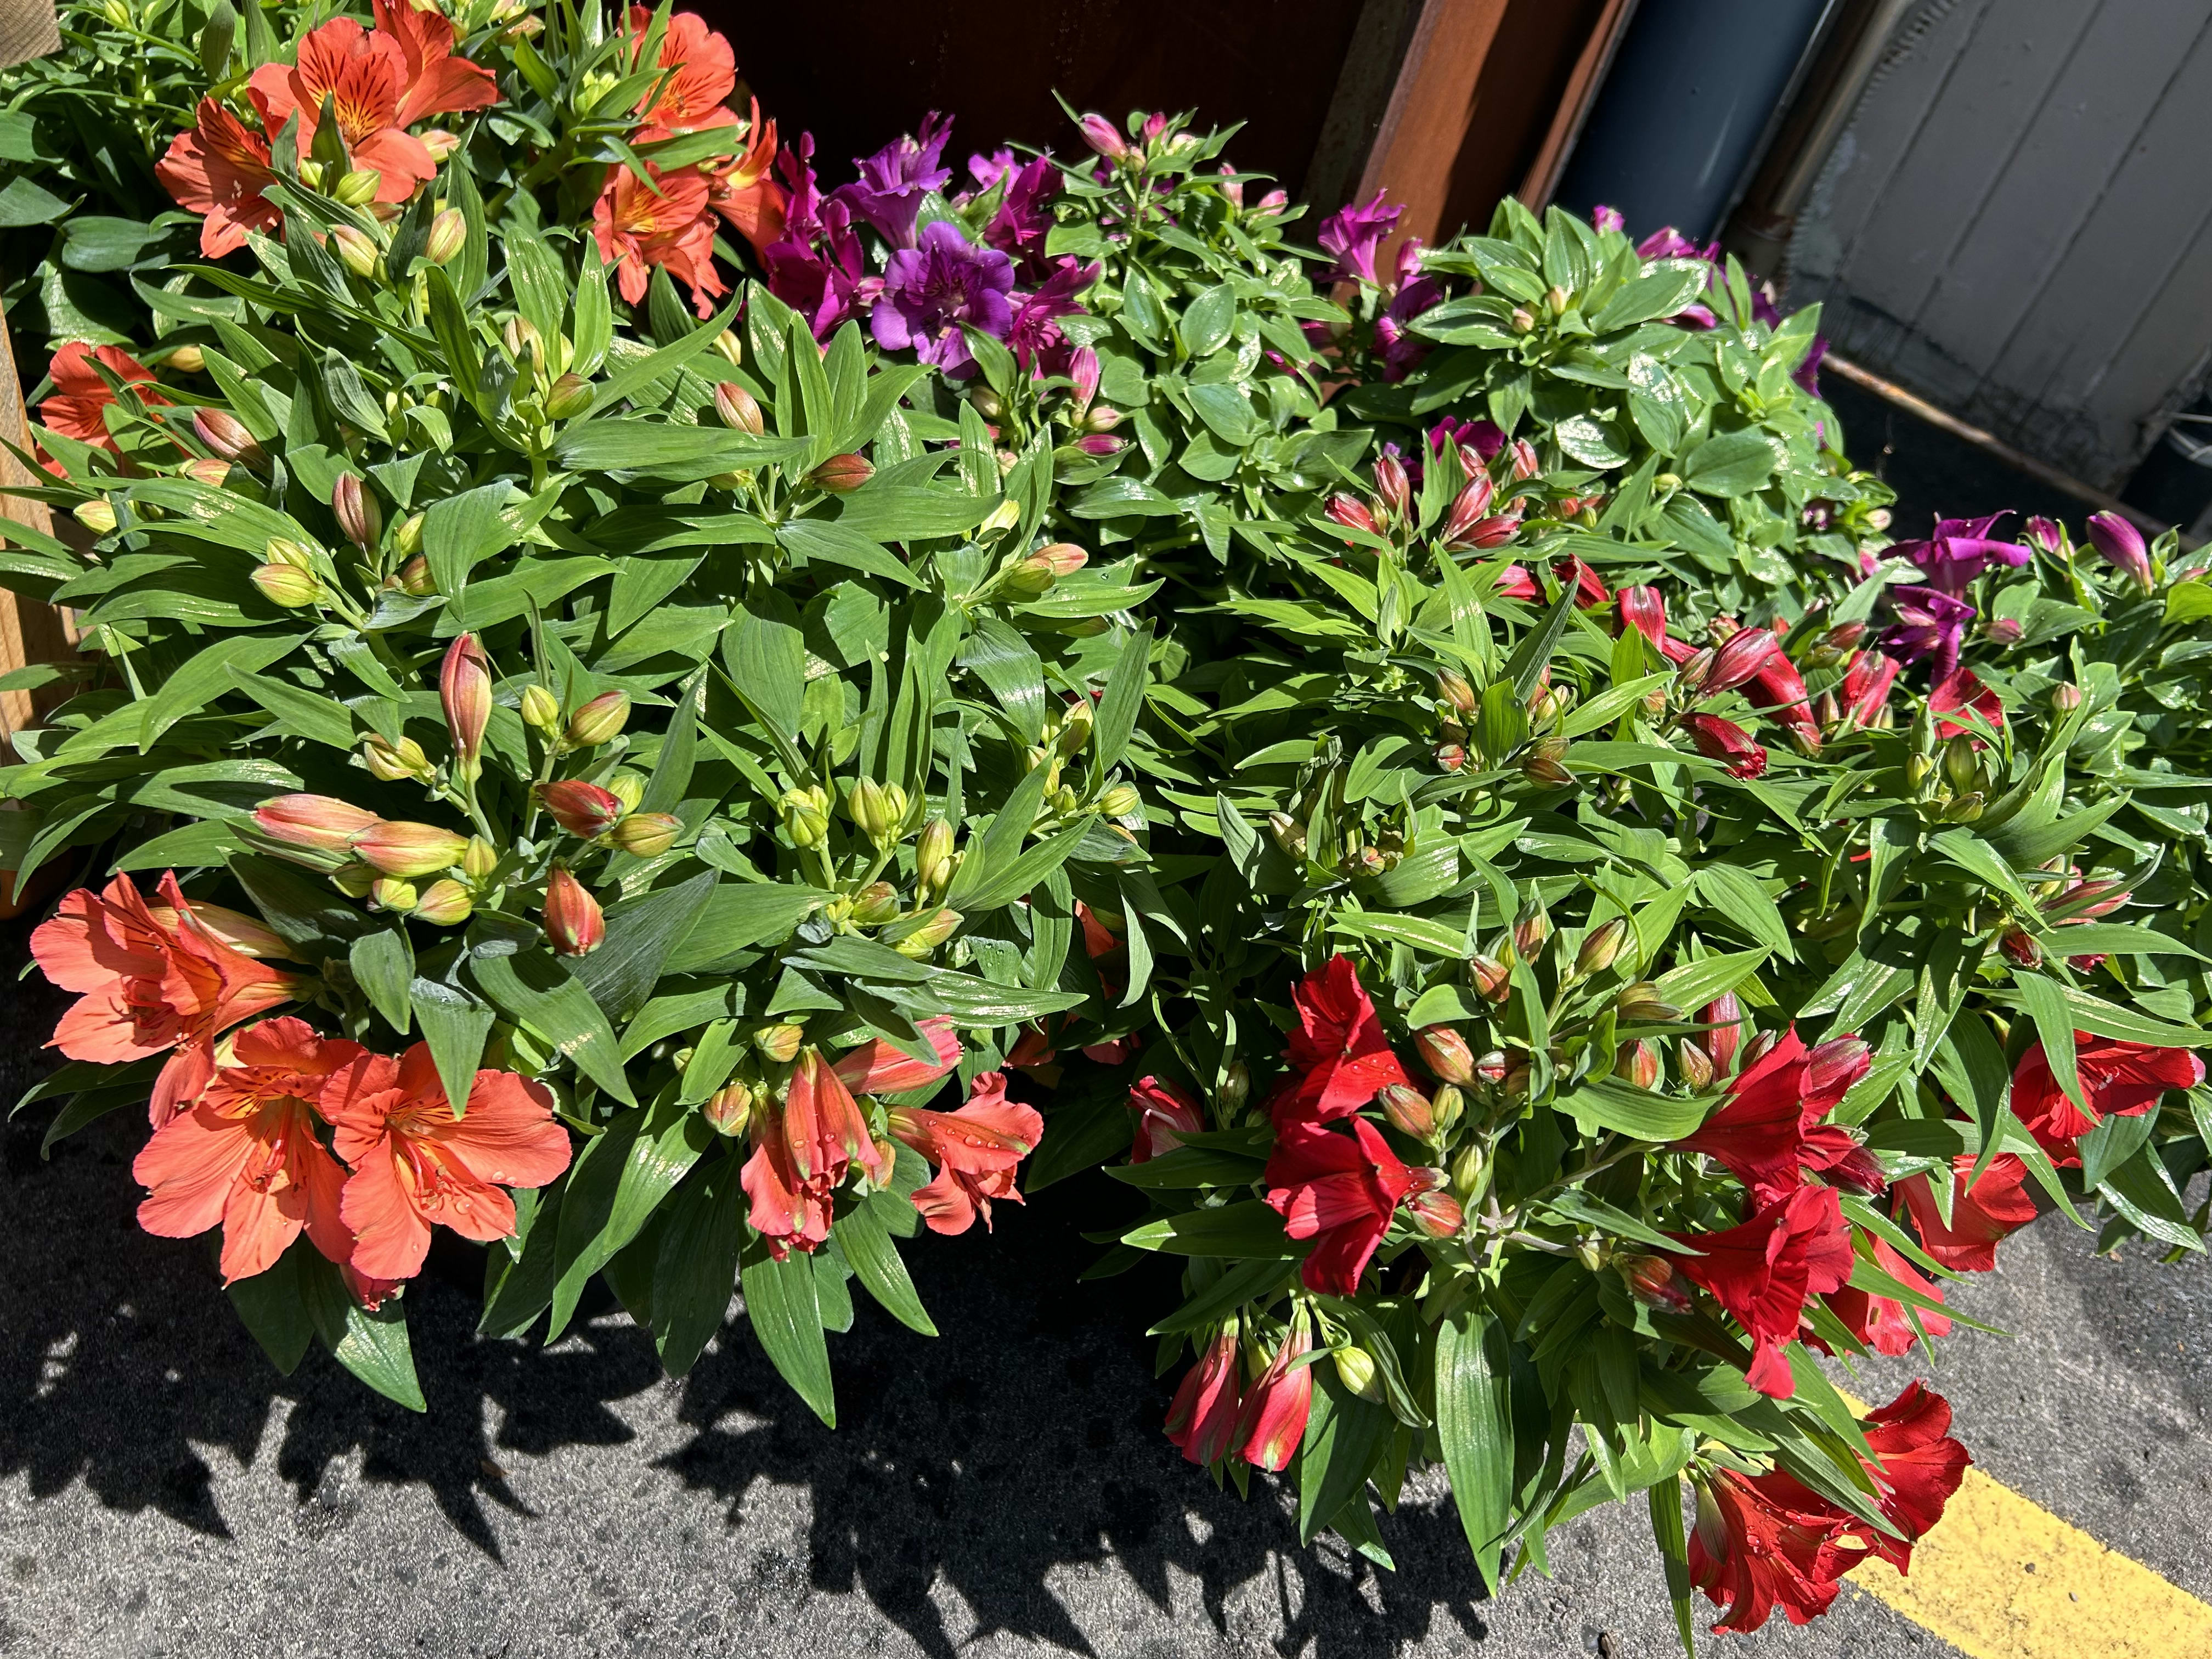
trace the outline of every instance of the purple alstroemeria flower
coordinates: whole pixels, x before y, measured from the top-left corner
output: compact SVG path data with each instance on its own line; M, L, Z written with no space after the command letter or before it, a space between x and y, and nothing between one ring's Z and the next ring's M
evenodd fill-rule
M1403 380L1429 352L1431 343L1413 334L1408 325L1414 319L1443 301L1443 286L1433 277L1423 276L1401 287L1382 314L1376 319L1374 327L1376 344L1383 363L1382 380L1393 383Z
M1336 263L1323 276L1324 281L1354 279L1370 285L1381 284L1375 263L1381 242L1395 227L1403 211L1400 206L1385 205L1385 194L1380 191L1364 204L1350 204L1323 220L1317 232L1317 243Z
M826 338L846 320L865 311L882 288L881 280L868 271L865 256L843 202L822 197L811 163L813 140L804 134L781 154L777 164L788 193L784 235L762 252L772 293L805 317L817 338Z
M1020 164L1011 149L1003 147L988 155L975 153L969 158L968 167L978 191L987 191L997 185L1000 179L1018 170Z
M2148 546L2138 527L2119 514L2106 510L2090 516L2085 523L2090 543L2106 561L2130 578L2142 592L2151 592L2156 583Z
M2010 514L2003 511L1978 520L1938 520L1929 539L1893 544L1883 556L1907 560L1923 574L1929 588L1955 598L1993 564L2016 568L2028 562L2032 556L2027 547L1993 538L1990 533L1998 520Z
M1818 380L1819 370L1830 345L1825 336L1816 335L1806 356L1791 374L1791 380L1809 396L1816 398L1820 397Z
M1670 225L1651 234L1638 245L1637 252L1643 259L1687 258L1715 262L1719 255L1719 244L1716 242L1701 247Z
M1006 339L1013 319L1009 295L1015 282L1012 260L1001 251L969 243L953 223L939 220L922 229L916 246L893 252L884 273L884 290L870 313L871 329L878 343L887 349L915 349L921 361L939 366L950 378L963 378L973 372L974 362L960 325L965 324L996 338Z
M1053 274L1033 291L1015 296L1013 315L1005 339L1024 368L1036 376L1073 374L1074 356L1057 323L1059 318L1081 313L1085 309L1076 298L1097 281L1103 268L1097 263L1085 264L1068 255L1057 259ZM1091 392L1096 392L1096 362L1091 366ZM1087 409L1089 396L1081 399Z
M1006 173L1000 206L982 236L986 243L1013 257L1028 277L1042 276L1048 270L1044 253L1046 240L1054 224L1050 204L1060 190L1060 171L1048 155L1039 155L1025 165Z
M1880 636L1878 642L1882 651L1908 665L1933 657L1932 678L1940 684L1957 665L1965 630L1978 613L1973 605L1923 583L1892 588L1891 602L1897 619L1895 624Z
M951 118L932 112L924 118L919 136L903 135L872 155L855 161L860 179L834 192L896 249L911 249L915 244L915 225L923 197L943 187L952 176L941 160L951 131Z

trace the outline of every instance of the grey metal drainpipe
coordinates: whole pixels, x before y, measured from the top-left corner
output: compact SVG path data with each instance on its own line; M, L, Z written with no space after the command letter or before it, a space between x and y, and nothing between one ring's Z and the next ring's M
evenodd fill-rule
M1755 278L1771 277L1778 270L1806 198L1896 29L1916 0L1844 0L1810 73L1727 227L1723 240Z

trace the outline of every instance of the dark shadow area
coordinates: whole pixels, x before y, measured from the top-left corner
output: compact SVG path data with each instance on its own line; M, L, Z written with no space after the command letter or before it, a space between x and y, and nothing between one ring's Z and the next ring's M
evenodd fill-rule
M1855 465L1880 477L1897 492L1890 533L1901 539L1924 538L1936 518L1977 518L2007 510L2017 515L1999 527L2001 534L2017 535L2026 515L2041 515L2064 523L2078 542L2092 506L2007 465L2002 460L1831 372L1820 377L1820 392L1844 424L1844 448Z

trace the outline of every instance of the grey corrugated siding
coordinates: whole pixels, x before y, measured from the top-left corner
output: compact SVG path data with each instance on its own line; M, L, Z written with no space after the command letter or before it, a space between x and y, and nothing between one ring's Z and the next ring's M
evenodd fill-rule
M1926 0L1902 24L1808 202L1791 250L1793 303L1820 300L1836 349L2037 455L2109 489L2123 483L2172 412L2198 392L2212 360L2212 0Z

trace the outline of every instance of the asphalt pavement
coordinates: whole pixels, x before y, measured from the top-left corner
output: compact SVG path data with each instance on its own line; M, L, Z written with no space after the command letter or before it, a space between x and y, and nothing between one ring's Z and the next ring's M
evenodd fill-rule
M447 1278L425 1277L408 1294L427 1416L381 1401L318 1353L283 1379L234 1319L204 1248L140 1233L128 1165L144 1127L118 1114L40 1162L34 1110L0 1142L0 1654L71 1659L306 1656L906 1655L1262 1656L1322 1659L1466 1654L1492 1659L1662 1659L1677 1650L1641 1507L1594 1511L1554 1539L1553 1581L1530 1577L1484 1598L1439 1482L1418 1483L1381 1529L1399 1570L1383 1572L1327 1541L1301 1551L1284 1495L1264 1481L1245 1502L1181 1462L1159 1430L1173 1379L1156 1380L1146 1327L1172 1292L1155 1274L1079 1285L1102 1196L1073 1182L1001 1213L996 1234L919 1241L909 1260L944 1335L922 1340L861 1304L854 1330L832 1340L841 1426L825 1430L784 1386L735 1323L684 1381L660 1377L648 1341L617 1312L591 1321L554 1348L473 1336L474 1298ZM2093 1258L2088 1235L2048 1218L2007 1245L2000 1272L1974 1280L1960 1304L2011 1336L1960 1332L1940 1345L1935 1376L1983 1469L2199 1597L2212 1599L2212 1288L2204 1263ZM1852 1587L1825 1620L1700 1644L1712 1653L1826 1659L1952 1655L1949 1646ZM16 1093L53 1006L35 981L0 1008L0 1085ZM1879 1401L1922 1366L1899 1360L1870 1368L1850 1387Z

